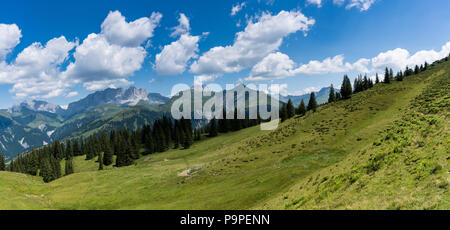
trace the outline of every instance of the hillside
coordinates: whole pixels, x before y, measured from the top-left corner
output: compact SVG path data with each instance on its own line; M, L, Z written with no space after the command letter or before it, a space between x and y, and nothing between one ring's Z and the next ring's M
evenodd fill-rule
M450 208L449 180L449 114L450 62L432 65L429 70L409 77L403 81L390 84L377 84L374 88L354 95L351 99L323 106L315 113L309 113L304 117L296 117L287 121L274 131L260 131L259 126L197 142L188 150L174 150L141 158L134 166L96 171L95 162L75 161L76 173L44 185L40 178L0 171L0 194L8 199L0 199L0 209L446 209ZM185 174L187 169L195 169L191 175Z

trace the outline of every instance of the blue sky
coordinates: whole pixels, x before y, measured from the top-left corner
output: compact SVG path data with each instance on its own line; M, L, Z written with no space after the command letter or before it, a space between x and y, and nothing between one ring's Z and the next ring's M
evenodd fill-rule
M386 66L396 69L426 61L430 62L450 53L450 21L448 17L450 2L446 0L309 0L287 1L276 0L218 1L132 1L89 1L79 0L69 5L58 1L10 1L2 3L0 10L0 108L6 108L23 100L40 99L63 105L79 99L96 90L111 86L124 87L132 85L165 95L169 95L173 85L180 83L193 84L194 78L205 83L231 84L240 82L249 83L272 83L281 84L283 93L300 94L332 84L338 87L344 74L354 77L359 73L366 73L371 77Z

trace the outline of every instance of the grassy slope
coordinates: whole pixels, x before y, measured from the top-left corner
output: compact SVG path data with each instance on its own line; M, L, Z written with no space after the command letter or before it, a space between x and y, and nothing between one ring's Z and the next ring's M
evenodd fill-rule
M327 209L364 208L375 209L398 208L449 208L448 144L448 83L450 66L448 62L401 83L395 82L389 85L379 85L365 92L355 95L352 99L321 107L316 113L287 121L278 129L272 132L262 131L255 127L197 143L189 150L176 150L141 158L135 166L98 172L95 161L85 161L81 158L75 160L75 169L77 173L45 185L38 178L8 173L0 173L0 195L12 198L0 201L0 209L232 209L266 208L271 209L310 209L323 208ZM432 101L422 93L427 86L434 83L442 89L437 95L440 100ZM203 169L189 177L178 177L178 172L201 165ZM440 112L430 115L424 115L421 106L426 101ZM412 107L413 99L422 94Z

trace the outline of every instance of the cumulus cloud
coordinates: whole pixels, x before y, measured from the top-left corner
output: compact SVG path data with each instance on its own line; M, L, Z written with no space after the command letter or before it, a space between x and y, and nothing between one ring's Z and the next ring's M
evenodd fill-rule
M151 37L153 37L153 31L158 25L162 17L161 13L154 13L149 17L144 17L131 22L127 22L124 16L118 11L110 12L104 21L101 26L102 33L106 39L110 44L129 47L135 47L141 45Z
M6 57L13 49L15 47L20 43L20 40L22 36L21 31L16 24L6 25L8 24L0 24L0 62L2 62Z
M68 78L72 79L77 83L82 83L85 88L89 90L98 90L110 87L117 87L131 84L126 78L133 75L136 71L140 70L147 53L145 49L142 45L152 37L154 29L157 27L162 17L161 13L154 13L149 17L144 17L128 23L119 11L110 12L102 24L102 29L100 34L90 34L76 49L75 53L73 54L75 61L69 65L63 74Z
M193 58L197 58L198 47L198 43L200 39L200 36L193 36L189 34L190 29L190 25L189 20L185 15L181 13L179 19L179 24L174 30L173 35L176 31L176 35L181 34L179 39L164 47L161 53L157 54L155 60L155 69L158 75L177 75L183 73L186 69L189 61Z
M295 64L287 55L280 52L275 52L277 53L272 53L267 56L253 67L250 74L249 78L246 80L254 81L261 80L274 79L278 79L288 77L293 75L292 71L294 70Z
M246 6L246 3L244 2L240 3L239 5L239 3L237 4L232 7L230 15L233 16L235 15L240 11Z
M322 5L322 0L307 0L308 5L309 4L310 4L318 5L316 6L320 8Z
M40 97L45 98L49 98L63 95L65 89L71 85L71 80L66 78L60 74L61 65L69 58L69 51L75 47L77 43L68 41L62 36L48 41L45 46L40 43L34 43L19 53L14 61L10 64L0 64L0 83L5 83L14 84L10 92L14 93L17 98L26 98L24 97L36 98Z
M407 50L399 48L381 53L375 57L371 58L362 58L353 63L345 62L343 55L338 55L332 58L327 58L321 61L313 60L306 64L301 65L297 68L295 63L285 54L279 52L270 54L252 68L250 75L244 80L251 81L259 81L280 79L297 75L322 75L332 73L342 73L351 71L355 71L365 73L375 73L384 70L385 67L393 68L395 70L399 70L403 69L407 66L412 67L416 65L420 65L426 62L431 63L447 56L450 52L450 41L442 47L440 51L430 50L423 50L411 55Z
M68 77L81 82L100 81L119 79L123 79L131 75L137 70L141 69L146 53L145 49L142 47L127 47L111 44L107 40L104 36L96 34L90 34L76 49L74 55L75 61L68 66L65 73Z
M198 48L199 36L192 36L188 34L182 34L179 40L175 41L168 45L164 46L162 52L156 55L155 66L158 75L177 75L182 73L186 70L187 62L191 59L197 57Z
M279 49L285 37L298 31L307 32L311 26L315 24L315 20L309 18L297 11L281 11L278 15L273 15L266 13L257 18L256 22L250 21L244 31L237 33L234 44L229 46L222 46L214 47L205 53L196 61L191 65L190 69L192 73L202 75L216 75L226 73L238 72L244 69L251 67L260 61L269 54Z

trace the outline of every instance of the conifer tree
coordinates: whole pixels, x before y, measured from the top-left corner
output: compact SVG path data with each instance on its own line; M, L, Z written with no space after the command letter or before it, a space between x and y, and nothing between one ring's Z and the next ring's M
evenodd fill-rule
M314 112L316 112L316 110L318 105L315 97L315 93L313 91L310 96L310 98L307 108L308 111L312 111L311 110Z
M303 116L305 115L307 110L306 111L306 107L304 101L305 100L302 100L298 108L297 109L297 114Z
M55 141L52 146L53 146L53 153L54 157L60 160L62 160L64 157L65 156L64 151L62 147L62 145L59 141Z
M287 105L286 110L287 108L287 118L291 118L294 117L295 113L295 109L293 103L291 99L289 99Z
M217 124L217 123L215 116L210 122L208 126L209 136L210 137L216 137L218 135Z
M2 153L0 153L0 171L4 171L6 170L5 159Z
M336 101L338 101L342 99L341 94L342 93L336 92Z
M333 84L331 84L331 86L329 96L328 103L332 103L336 101L336 96Z
M66 176L74 173L73 162L73 158L71 157L67 160L66 158L65 167L65 174Z
M104 165L108 166L112 164L113 162L113 151L110 145L109 144L106 148L102 158L103 162Z
M104 166L103 153L100 153L98 158L99 166L99 170L103 170L104 168Z
M226 109L224 106L223 110L222 115L223 113L222 117L223 115L222 119L219 119L218 124L218 131L221 133L227 133L229 130L229 126L228 121L226 117Z
M52 171L49 160L48 158L43 158L41 162L40 169L40 176L43 177L44 182L48 183L49 182L55 179L52 176Z
M380 83L379 77L377 72L376 74L376 78L375 83L376 84Z
M139 147L136 139L133 134L130 138L130 143L131 145L130 144L131 153L130 151L131 157L132 159L136 160L140 158Z
M388 69L387 66L385 70L384 83L389 84L390 82L390 74Z
M352 87L349 77L346 75L345 74L343 81L340 92L343 99L347 99L351 98L352 90L353 92Z
M189 149L192 144L193 140L192 142L192 134L189 134L185 132L184 135L183 142L183 146L185 149Z
M238 131L242 129L243 128L242 125L242 120L240 119L238 119L238 112L237 108L235 108L234 113L234 119L232 121L232 131Z
M81 155L81 153L79 143L77 139L76 138L73 142L73 149L72 147L73 155L71 156L77 156Z
M419 67L420 66L416 65L414 70L414 74L418 74L420 71Z
M66 160L67 160L73 157L73 147L70 140L71 139L67 140L66 145L66 149L65 156Z
M283 104L280 110L280 116L281 122L282 122L286 121L288 117L287 112L287 106L284 104Z

